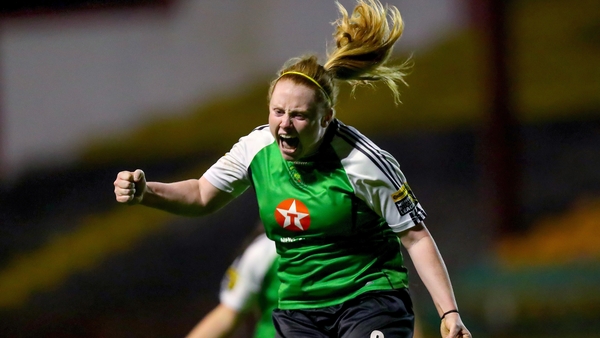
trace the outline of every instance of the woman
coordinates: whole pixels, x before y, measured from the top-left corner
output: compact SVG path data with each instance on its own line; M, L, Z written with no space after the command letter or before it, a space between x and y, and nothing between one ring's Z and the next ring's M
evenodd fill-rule
M272 311L277 307L279 283L276 275L277 267L277 255L274 243L265 236L263 224L259 224L260 228L253 232L251 241L236 260L231 264L224 277L221 284L221 290L219 295L220 303L201 320L185 338L206 338L229 337L238 327L243 320L253 314L252 310L256 311L257 320L255 324L253 338L275 337L275 331L271 317Z
M279 259L278 277L281 283L278 308L272 312L278 337L412 337L414 318L408 290L407 272L400 249L401 245L406 248L441 317L442 337L470 337L470 333L462 323L446 269L435 243L423 222L426 214L410 188L395 159L353 128L345 125L334 116L339 82L346 82L353 86L379 81L387 85L398 100L398 83L404 81L404 67L386 65L394 44L402 34L404 24L396 7L383 7L377 0L359 0L351 16L338 4L341 17L336 23L335 46L322 66L315 56L305 56L287 61L269 88L269 124L256 129L240 140L200 178L172 183L146 182L144 171L120 171L114 184L117 202L144 205L183 215L207 215L219 209L252 186L256 193L260 214L267 236L275 242Z

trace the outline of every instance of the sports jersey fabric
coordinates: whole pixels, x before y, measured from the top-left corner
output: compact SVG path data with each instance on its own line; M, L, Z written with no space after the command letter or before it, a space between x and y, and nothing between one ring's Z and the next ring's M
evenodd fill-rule
M276 275L277 267L277 255L274 243L263 234L256 237L241 256L236 259L228 269L222 281L220 295L220 302L239 312L246 311L253 303L257 304L260 312L260 317L255 327L254 337L259 338L276 336L271 315L273 309L277 307L279 283Z
M397 161L386 151L380 148L354 128L334 118L317 153L300 161L287 161L283 159L275 139L266 125L257 128L241 139L204 174L205 178L217 188L237 196L252 186L256 193L260 215L268 237L275 242L280 259L278 275L281 282L279 293L279 309L305 309L337 305L368 291L406 288L408 283L397 233L405 230L424 220L426 214L408 185Z

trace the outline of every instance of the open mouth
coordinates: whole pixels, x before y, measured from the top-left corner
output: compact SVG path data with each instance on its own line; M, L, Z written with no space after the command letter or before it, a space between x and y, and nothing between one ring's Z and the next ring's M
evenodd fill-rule
M299 140L297 137L293 137L288 135L279 135L281 141L280 142L282 148L286 150L291 150L291 151L295 150L298 146L299 144Z

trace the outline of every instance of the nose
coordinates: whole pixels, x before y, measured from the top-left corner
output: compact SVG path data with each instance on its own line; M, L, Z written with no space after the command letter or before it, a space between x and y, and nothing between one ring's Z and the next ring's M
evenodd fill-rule
M281 118L280 127L285 129L289 128L293 126L292 121L292 120L289 114L283 114L283 115Z

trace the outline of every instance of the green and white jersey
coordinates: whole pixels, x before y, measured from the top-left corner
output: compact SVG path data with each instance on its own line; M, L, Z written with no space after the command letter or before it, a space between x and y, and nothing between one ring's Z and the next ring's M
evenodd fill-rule
M277 255L274 243L263 234L257 236L240 257L236 258L227 271L222 281L219 297L221 303L239 312L247 312L255 305L259 311L259 318L255 326L254 338L275 337L275 329L273 325L271 314L278 304L278 291L280 283L276 275L277 265Z
M335 119L326 134L318 153L300 162L291 162L283 159L276 143L267 126L259 127L238 142L203 175L217 188L237 196L250 187L255 189L261 219L265 226L267 236L276 243L277 252L280 256L278 276L282 284L279 291L279 309L300 309L324 307L339 304L367 291L408 287L407 271L404 265L397 233L405 230L424 220L426 214L410 189L396 160L355 129Z

